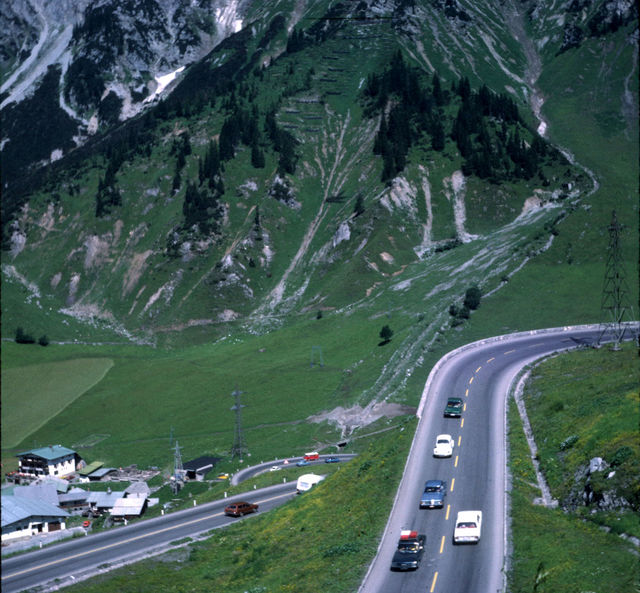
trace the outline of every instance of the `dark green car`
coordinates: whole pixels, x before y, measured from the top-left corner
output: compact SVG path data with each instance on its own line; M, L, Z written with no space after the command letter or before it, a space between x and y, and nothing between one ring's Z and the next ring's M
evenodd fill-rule
M463 409L463 399L456 397L449 397L444 412L444 417L460 417Z

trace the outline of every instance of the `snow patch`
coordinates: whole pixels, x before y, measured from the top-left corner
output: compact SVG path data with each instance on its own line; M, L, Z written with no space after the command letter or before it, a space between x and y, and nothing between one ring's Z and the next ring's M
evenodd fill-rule
M145 99L144 99L143 103L147 103L152 101L158 97L167 87L169 84L175 80L178 74L182 72L185 68L185 66L182 66L174 71L164 75L154 77L157 84L158 85L155 91Z

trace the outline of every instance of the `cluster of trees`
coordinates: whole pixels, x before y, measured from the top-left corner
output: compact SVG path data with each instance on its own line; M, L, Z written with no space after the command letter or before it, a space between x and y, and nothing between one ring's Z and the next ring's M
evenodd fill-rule
M298 157L296 150L298 142L292 134L277 125L275 108L266 113L265 122L265 131L275 151L279 153L278 171L282 174L287 173L291 174L295 173Z
M25 333L24 329L21 326L16 329L15 338L16 343L25 344L31 344L35 343L35 339L32 335ZM42 346L46 346L49 344L49 340L46 335L42 335L38 340L38 343Z
M122 202L119 188L116 183L116 174L124 160L124 154L122 150L115 148L109 154L107 167L104 177L100 178L96 198L96 206L95 215L99 218L111 212L112 207L116 206L120 206Z
M450 102L449 93L443 90L437 72L432 78L430 89L421 83L419 70L407 66L399 50L394 55L388 68L380 74L370 74L367 79L363 93L366 102L365 113L370 116L382 112L380 125L374 144L374 153L383 157L383 166L382 181L388 181L404 169L408 152L413 145L427 135L432 149L440 152L445 148L444 107ZM383 112L393 96L393 105L386 116Z
M453 318L452 325L459 325L470 317L470 312L477 309L480 305L482 295L480 290L477 286L473 286L468 288L465 294L462 306L455 303L452 304L449 309L449 313Z
M181 176L181 172L186 163L186 157L192 153L189 131L185 131L179 135L179 137L174 139L170 151L169 155L176 155L176 163L174 176L172 184L172 193L174 194L178 192L181 186L182 181Z
M397 52L384 72L368 76L363 92L366 113L370 116L380 113L380 126L375 139L373 152L383 158L382 182L389 181L406 167L408 150L418 141L435 151L441 151L445 148L447 137L454 141L464 161L462 169L466 175L473 175L496 182L511 178L529 179L538 173L545 182L540 166L543 158L551 154L544 140L528 130L520 116L516 103L508 95L492 93L485 84L477 91L473 91L467 78L454 82L450 91L443 89L438 74L434 73L430 85L423 84L419 70L406 65L401 53ZM458 106L455 117L449 116Z
M220 228L219 221L223 213L223 209L220 200L222 195L220 187L214 186L213 188L205 187L198 187L195 183L190 181L187 185L183 206L184 227L187 229L192 229L196 226L200 234L207 235L218 233Z

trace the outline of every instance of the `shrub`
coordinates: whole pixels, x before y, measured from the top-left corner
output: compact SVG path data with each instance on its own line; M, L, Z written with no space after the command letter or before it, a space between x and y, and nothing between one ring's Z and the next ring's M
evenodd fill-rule
M464 306L471 310L475 310L479 307L481 299L481 291L477 286L473 286L468 288L466 292L464 302Z
M386 325L382 327L382 328L379 335L382 340L382 344L386 344L390 341L393 334L394 333L388 325Z
M49 344L49 340L47 336L46 335L42 335L39 339L38 341L39 345L43 346L47 346Z
M35 339L30 335L25 333L22 327L18 327L16 330L15 339L16 343L29 344L34 343Z

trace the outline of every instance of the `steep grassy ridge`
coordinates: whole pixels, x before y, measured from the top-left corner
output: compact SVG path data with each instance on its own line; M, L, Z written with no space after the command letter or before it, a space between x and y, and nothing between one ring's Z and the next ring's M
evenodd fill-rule
M549 509L531 503L539 495L532 470L529 451L515 405L510 410L511 469L513 474L512 525L514 549L509 591L529 592L535 582L542 591L603 590L631 592L636 590L640 576L633 544L618 536L623 533L638 537L637 509L640 444L637 433L639 408L636 366L637 351L632 344L627 344L622 352L612 352L605 348L597 351L581 351L555 357L536 367L525 389L524 399L539 452L540 464L554 497L559 499L561 508ZM615 472L610 476L609 470L595 472L587 479L595 496L587 505L581 495L585 490L585 469L593 456L602 456ZM606 505L621 498L633 506L614 508ZM603 492L608 492L609 503L603 503Z

